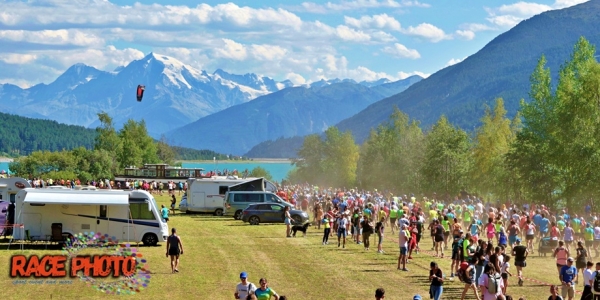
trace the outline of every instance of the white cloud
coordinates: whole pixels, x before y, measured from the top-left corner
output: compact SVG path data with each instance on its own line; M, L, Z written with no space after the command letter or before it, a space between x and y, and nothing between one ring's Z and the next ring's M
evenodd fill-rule
M218 48L214 49L214 56L218 58L223 58L237 60L239 61L247 59L247 54L246 47L242 44L229 39L223 39L223 44L222 48Z
M490 26L485 24L477 23L466 23L459 26L461 29L474 32L485 31L492 30L496 30L496 28Z
M445 66L446 67L462 62L462 61L467 58L465 57L466 58L458 59L453 58L448 61Z
M381 15L367 16L363 16L359 19L354 18L346 16L344 18L346 24L353 27L361 29L367 28L371 28L386 29L398 31L401 29L401 23L393 17L389 16L386 14L379 14Z
M553 6L556 8L561 9L559 8L564 8L587 2L588 0L556 0Z
M418 7L427 8L431 5L417 1L401 0L403 1L387 0L355 0L353 1L341 1L337 3L328 2L324 4L320 4L312 2L304 2L296 9L299 10L314 13L325 13L337 11L354 10L368 8L391 8L414 7Z
M148 5L136 3L132 6L120 6L105 0L87 0L73 1L51 0L45 5L35 5L35 3L9 2L3 4L3 11L0 15L0 23L9 26L20 26L31 27L35 25L64 24L81 27L97 27L101 25L113 26L134 25L145 27L153 27L171 25L189 27L191 31L198 25L213 23L226 23L235 27L251 27L263 25L275 25L299 29L302 23L301 19L296 15L286 10L269 8L259 9L248 7L241 7L233 3L213 5L201 4L195 7L153 4Z
M460 38L467 40L470 40L474 39L475 35L475 32L468 30L456 30L455 35Z
M418 51L414 49L409 49L405 46L399 43L396 43L392 46L388 46L383 48L382 51L384 53L389 54L396 57L403 58L417 59L421 57Z
M398 79L405 79L412 76L417 75L423 78L426 78L430 76L431 74L418 71L415 71L407 73L405 72L399 72L397 73Z
M250 49L250 53L254 56L254 58L260 61L271 61L280 60L285 57L288 51L284 48L274 45L252 45Z
M520 22L533 16L554 9L561 9L589 1L587 0L556 0L553 5L548 5L531 2L526 2L522 1L515 3L492 8L485 8L488 14L487 20L491 23L502 28L508 28L513 27Z
M431 24L427 23L422 23L415 27L411 26L408 28L402 30L404 34L421 37L429 40L435 43L447 39L452 39L452 36L448 35L441 29Z
M358 31L347 26L343 25L339 25L336 29L337 36L343 40L347 41L360 42L366 42L370 40L371 38L368 34L362 31Z
M101 38L89 33L82 32L81 30L71 29L68 30L64 29L58 30L43 30L37 31L15 30L0 30L0 40L15 42L23 42L48 45L64 45L87 46L95 46L104 44L104 40Z
M2 61L8 64L25 64L33 61L37 59L37 55L29 54L7 53L0 53L0 61Z
M285 75L287 76L285 78L291 81L296 85L301 85L306 83L306 79L302 76L299 74L292 72L289 73Z

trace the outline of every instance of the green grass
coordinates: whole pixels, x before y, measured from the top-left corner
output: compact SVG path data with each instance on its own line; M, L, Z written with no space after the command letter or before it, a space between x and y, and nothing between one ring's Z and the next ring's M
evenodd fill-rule
M155 299L167 296L171 299L233 299L233 292L241 271L247 271L251 282L257 284L260 277L266 277L269 281L269 286L280 294L293 299L372 299L376 288L385 287L387 299L411 299L416 292L428 300L428 265L433 260L437 260L448 277L450 264L449 259L435 259L427 253L413 254L414 259L408 266L409 272L396 271L398 249L395 236L388 229L384 247L385 254L376 254L376 244L366 253L361 245L349 243L345 249L338 248L332 238L327 246L321 245L322 231L310 228L306 237L285 238L285 226L265 224L253 226L228 218L199 215L175 214L169 223L170 227L176 227L183 242L185 254L181 256L180 273L171 275L169 261L165 256L165 246L162 242L159 247L138 247L139 251L147 258L152 277L148 288L137 295L127 297L134 299ZM19 250L6 250L6 244L0 244L0 274L6 290L2 297L6 299L94 299L117 298L94 290L74 278L72 285L13 285L13 280L8 277L10 255L23 253ZM558 281L554 260L550 257L540 258L536 256L529 259L524 276L548 283L554 283ZM546 299L549 294L549 287L526 280L524 287L518 287L513 276L510 280L509 294L516 298L523 297L527 299ZM443 299L460 299L463 285L456 281L446 281ZM25 250L24 254L59 254L58 250L46 250L42 249ZM158 204L168 204L167 196L158 196ZM426 240L422 242L422 249L430 250L430 241ZM475 299L469 293L467 299Z

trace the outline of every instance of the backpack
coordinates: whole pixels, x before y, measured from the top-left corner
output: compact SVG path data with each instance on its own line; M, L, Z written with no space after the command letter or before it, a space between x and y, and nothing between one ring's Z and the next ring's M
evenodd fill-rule
M472 276L469 276L471 275L467 273L465 269L459 268L457 275L459 280L464 283L467 284L472 284Z
M498 281L502 279L501 278L500 274L496 273L492 274L493 275L488 274L488 281L487 288L488 292L492 294L496 294L498 292L499 288L499 286Z
M596 272L596 274L594 278L592 287L594 292L594 294L600 293L600 272Z

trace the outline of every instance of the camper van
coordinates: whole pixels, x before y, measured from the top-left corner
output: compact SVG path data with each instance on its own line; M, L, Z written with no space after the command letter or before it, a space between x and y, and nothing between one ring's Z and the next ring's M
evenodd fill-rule
M17 177L12 177L10 178L0 178L0 201L5 201L15 203L15 198L17 193L23 189L27 188L31 188L31 185L26 179Z
M105 191L83 190L37 189L28 188L21 191L16 195L15 223L24 225L23 230L14 230L14 240L56 240L64 236L76 235L80 233L93 232L105 234L116 237L120 242L141 242L145 245L155 245L160 241L166 241L169 234L166 222L160 217L160 213L154 198L147 191Z
M216 176L209 178L191 178L187 180L188 188L182 199L179 206L179 210L186 213L197 212L213 213L215 215L219 216L223 215L224 201L225 194L231 189L254 190L258 191L275 190L275 185L263 178L246 178L244 179L233 176Z

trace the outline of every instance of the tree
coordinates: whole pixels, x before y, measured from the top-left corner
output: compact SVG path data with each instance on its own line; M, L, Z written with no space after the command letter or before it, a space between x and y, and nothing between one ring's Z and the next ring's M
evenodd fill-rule
M158 141L156 145L157 151L157 155L159 160L166 164L173 165L173 164L175 160L176 154L173 148L174 147L169 146L167 142L166 137L165 135L162 135L160 140Z
M425 137L425 150L424 159L421 170L422 174L423 186L429 191L434 191L439 194L441 192L445 194L447 198L458 193L467 186L468 180L468 172L470 168L470 141L468 135L462 130L451 125L448 121L446 117L442 116Z
M471 175L473 186L477 191L483 194L491 194L505 198L510 196L510 189L507 185L508 181L512 176L505 162L505 157L509 150L510 146L514 139L518 127L512 127L512 123L506 116L506 111L503 100L500 98L496 100L496 104L492 112L488 107L482 120L482 125L477 129L473 151L473 160L474 164Z
M569 61L561 67L556 92L552 93L550 70L545 67L545 57L541 58L531 77L532 84L529 103L522 102L523 128L517 135L516 141L512 145L507 160L512 168L517 170L523 189L531 199L554 207L557 197L567 200L567 206L582 205L590 196L597 195L599 191L596 182L600 179L596 167L600 162L600 151L597 146L600 142L600 68L595 59L595 49L585 38L580 38L576 45Z
M297 169L297 179L330 186L351 186L355 184L357 163L359 156L359 150L350 132L342 133L335 127L329 127L324 134L324 140L321 136L314 134L306 137L302 146L298 152L298 158L293 163Z
M117 168L120 168L121 166L117 160L118 155L122 152L122 141L119 137L114 127L112 118L105 112L99 112L98 117L101 125L96 128L97 135L95 139L94 150L104 150L110 153L113 160L113 165L117 165Z
M131 119L125 123L123 127L119 132L119 138L121 139L122 147L121 151L118 155L120 164L122 166L140 166L147 163L158 163L159 159L157 153L157 147L153 139L148 135L144 120L137 122Z
M265 169L259 166L257 166L250 171L249 176L250 177L263 177L268 180L271 181L273 180L272 175Z
M369 137L362 146L360 158L358 165L358 181L363 188L379 188L394 189L405 192L409 191L416 192L420 191L420 165L422 161L424 136L418 122L410 118L396 107L388 122L381 125L376 130L372 130Z

